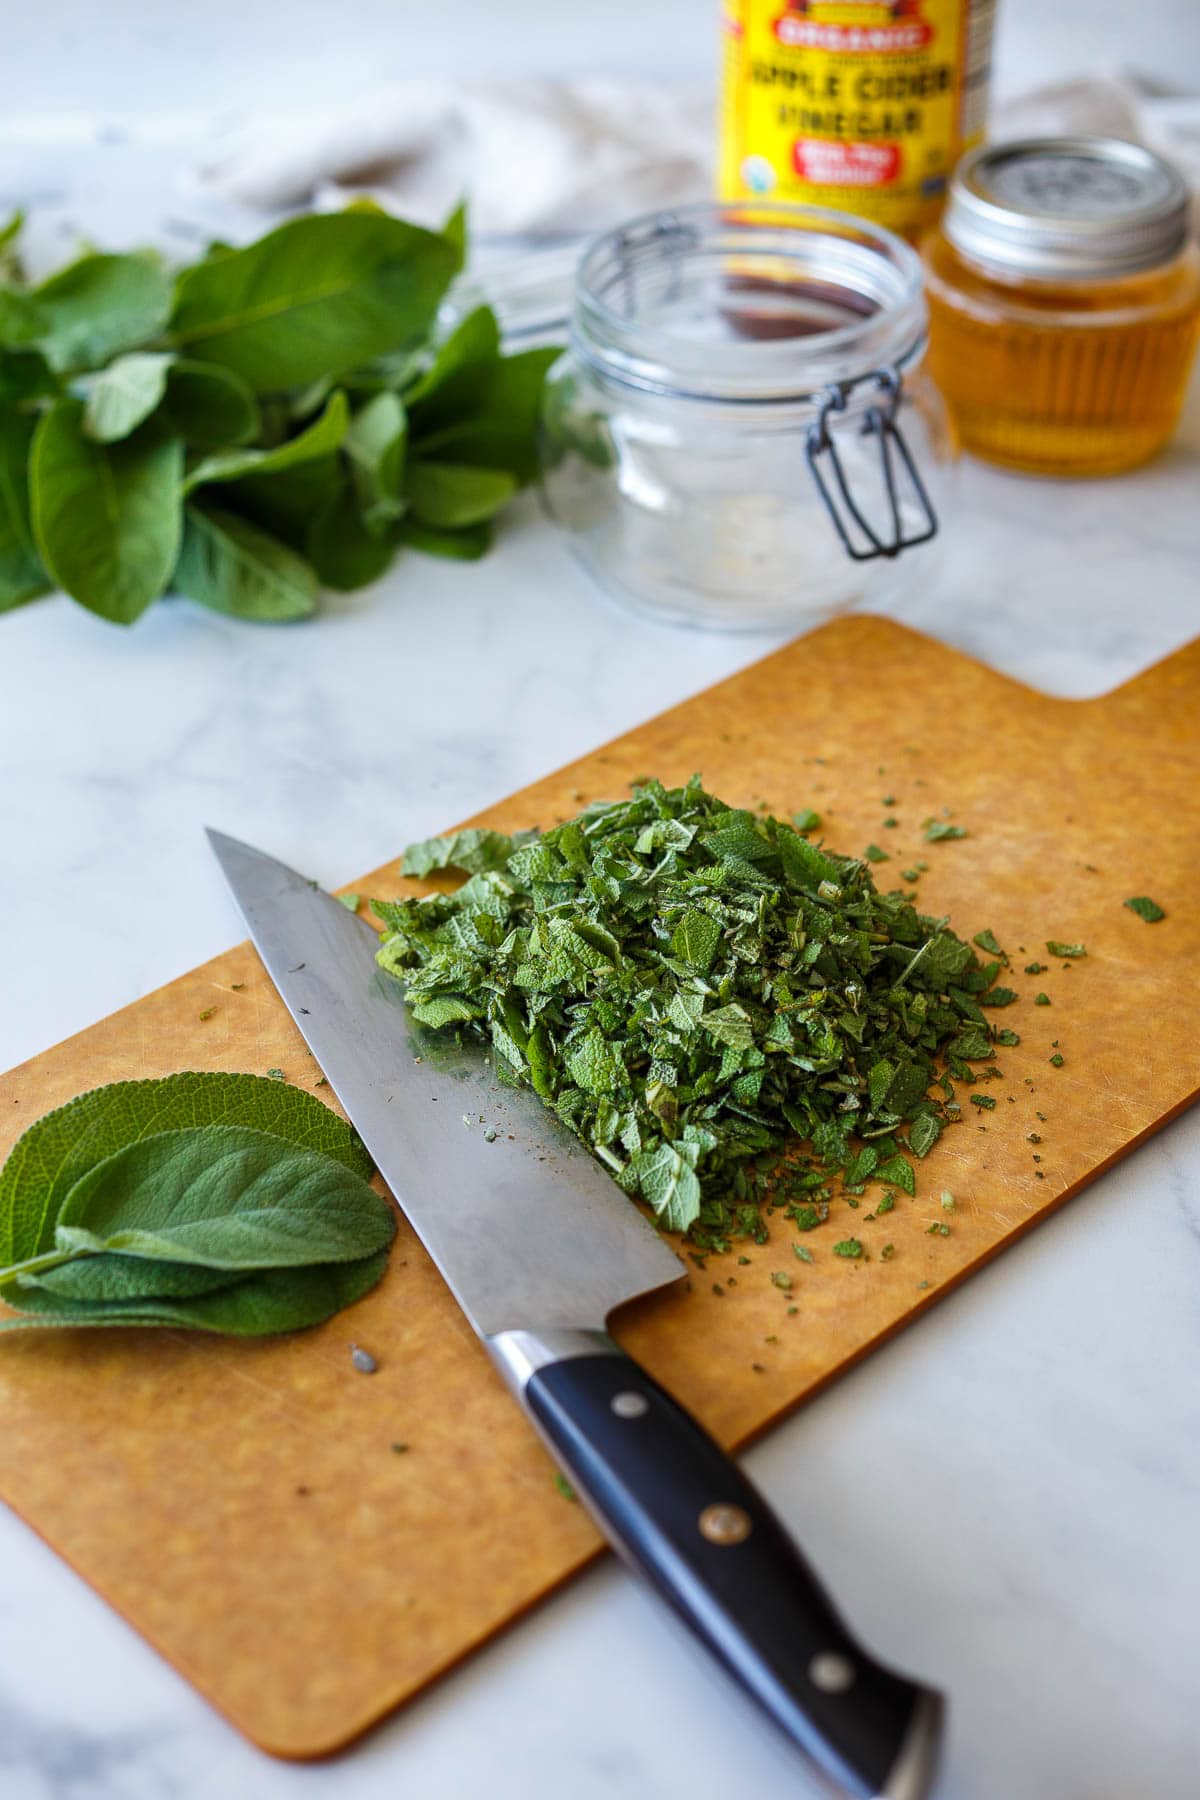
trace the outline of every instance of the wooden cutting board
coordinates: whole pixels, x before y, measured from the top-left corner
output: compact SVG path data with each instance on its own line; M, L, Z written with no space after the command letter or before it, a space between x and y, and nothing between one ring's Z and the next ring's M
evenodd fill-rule
M791 1230L693 1269L688 1288L624 1309L616 1335L728 1445L742 1444L875 1346L1190 1102L1200 1088L1200 1042L1190 1002L1200 961L1200 640L1110 696L1082 704L1045 697L893 624L863 616L834 623L478 816L498 828L550 823L650 772L673 784L698 770L723 798L780 812L817 807L831 847L860 854L872 840L891 852L880 878L924 859L919 904L969 934L989 926L1012 952L1020 1001L995 1017L1022 1035L987 1088L997 1107L947 1133L920 1169L921 1193L881 1219L837 1206L827 1226L807 1235L813 1265L796 1260ZM339 1748L508 1624L596 1554L599 1542L582 1511L557 1493L547 1460L403 1223L387 1278L374 1294L321 1329L284 1339L231 1343L166 1332L45 1333L0 1342L0 1494L249 1738L276 1755L307 1759ZM243 944L11 1072L0 1083L0 1152L43 1112L97 1083L193 1068L284 1072L310 1088L318 1073L251 949ZM920 824L947 807L969 836L928 845ZM1088 956L1067 966L1046 954L1045 939L1085 940ZM403 891L392 866L352 884L369 895ZM1150 893L1169 916L1148 926L1121 902ZM832 1257L829 1246L852 1230L869 1250L862 1263ZM351 1367L350 1342L370 1348L380 1367L369 1379ZM1034 979L1019 972L1032 959L1051 964Z

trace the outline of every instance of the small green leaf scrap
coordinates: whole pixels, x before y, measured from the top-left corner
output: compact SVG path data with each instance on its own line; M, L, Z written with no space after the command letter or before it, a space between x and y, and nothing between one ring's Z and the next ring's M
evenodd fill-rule
M1140 918L1149 923L1157 922L1166 917L1166 912L1160 905L1148 896L1138 896L1124 900L1124 905L1136 913Z

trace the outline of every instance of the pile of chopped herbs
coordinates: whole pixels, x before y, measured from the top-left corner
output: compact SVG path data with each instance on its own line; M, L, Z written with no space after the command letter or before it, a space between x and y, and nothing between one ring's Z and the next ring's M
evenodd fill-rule
M915 1192L914 1165L960 1115L955 1086L993 1072L994 1043L1018 1041L989 1027L985 1009L1016 997L995 985L1001 958L985 962L941 920L919 914L901 892L879 893L866 862L819 847L786 822L727 806L694 779L680 789L647 779L623 802L589 804L578 816L543 834L470 831L410 848L403 864L408 875L454 866L470 877L456 892L372 905L388 927L378 961L402 982L415 1017L432 1028L455 1028L495 1045L497 1071L534 1088L630 1192L701 1247L722 1248L736 1236L766 1237L764 1214L779 1206L803 1229L825 1217L834 1182L853 1192L869 1180ZM975 941L999 949L989 931Z

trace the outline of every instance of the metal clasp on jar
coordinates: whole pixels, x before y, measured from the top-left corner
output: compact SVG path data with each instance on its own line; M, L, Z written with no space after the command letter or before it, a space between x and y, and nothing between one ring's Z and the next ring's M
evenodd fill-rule
M927 492L896 419L902 392L902 376L897 368L874 369L863 376L831 385L819 395L817 416L806 434L805 457L817 490L848 556L857 562L898 556L902 551L931 540L938 532L938 521ZM882 478L890 516L890 531L883 536L872 527L852 494L830 428L830 415L845 412L851 393L865 383L874 383L880 397L866 408L860 435L878 437ZM918 530L905 532L901 513L902 497L899 476L906 479L918 509ZM821 459L827 462L837 493L826 479Z

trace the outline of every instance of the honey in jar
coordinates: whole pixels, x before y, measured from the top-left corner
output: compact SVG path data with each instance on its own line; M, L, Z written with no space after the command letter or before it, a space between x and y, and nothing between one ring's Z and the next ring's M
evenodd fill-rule
M1200 330L1200 254L1188 238L1188 192L1178 172L1147 149L1112 138L1032 138L970 152L955 172L943 223L922 244L930 310L930 367L955 419L964 449L1002 466L1049 475L1105 475L1131 468L1158 452L1176 427Z

